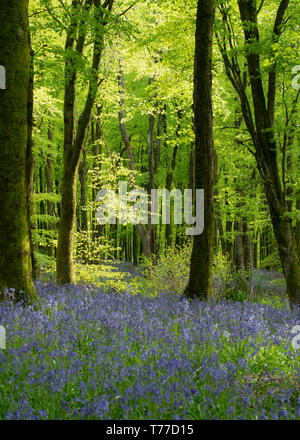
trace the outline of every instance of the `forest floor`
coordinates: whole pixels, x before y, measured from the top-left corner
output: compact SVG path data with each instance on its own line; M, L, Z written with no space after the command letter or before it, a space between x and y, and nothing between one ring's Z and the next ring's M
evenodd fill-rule
M256 288L259 288L265 291L272 291L273 293L284 294L286 291L286 284L285 279L283 273L273 271L269 271L264 269L254 270L253 275L254 281Z
M255 285L263 288L270 289L274 289L274 286L281 291L286 289L284 277L283 273L280 273L275 271L271 271L264 269L254 269L253 274ZM143 267L134 265L132 262L120 261L102 261L101 265L107 266L113 269L113 271L126 274L130 277L143 276Z
M130 262L116 261L102 261L101 263L102 265L110 267L111 269L117 273L121 273L125 274L127 278L142 276L143 274L143 269L141 266L137 266Z
M286 284L285 279L283 274L275 271L271 271L264 269L253 269L253 282L255 291L259 291L268 293L272 293L281 297L283 297L286 293ZM111 269L112 273L116 272L115 273L117 277L118 274L123 274L126 280L130 281L131 278L142 277L144 269L142 266L137 266L130 262L116 261L105 261L100 264ZM104 281L105 277L104 275L103 279Z
M253 302L222 299L217 302L188 301L171 292L154 296L150 288L147 294L131 291L104 290L94 285L84 284L57 286L54 282L36 281L40 302L35 308L9 302L0 303L0 321L7 333L6 350L0 350L0 419L55 419L155 420L256 419L300 419L300 353L292 345L293 329L300 321L300 309L290 310L285 301L274 302L271 296L265 295L266 289L274 289L274 279L281 294L284 288L282 274L260 271L254 274L256 286L261 289L262 301ZM116 282L121 275L128 281L143 280L142 269L127 263L106 263L107 283Z

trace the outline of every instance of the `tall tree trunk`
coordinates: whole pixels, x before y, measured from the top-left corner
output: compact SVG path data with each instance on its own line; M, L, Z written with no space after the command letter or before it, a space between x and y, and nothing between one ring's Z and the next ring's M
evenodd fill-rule
M72 5L73 8L70 27L68 31L66 42L65 83L64 114L64 163L61 214L59 229L57 255L57 281L61 284L71 283L75 282L75 276L73 264L73 239L76 215L76 187L80 157L83 145L86 137L87 131L96 97L99 84L98 73L103 50L104 30L108 11L111 11L113 4L113 0L105 1L105 7L101 5L99 0L88 1L84 4L87 10L91 9L91 4L94 3L94 17L95 21L93 54L92 67L90 74L89 86L84 108L79 118L76 136L74 136L74 121L75 99L77 72L73 62L73 53L77 28L79 27L76 47L75 51L77 56L81 56L83 51L87 30L85 24L84 17L80 19L80 23L78 25L78 11L79 1L73 0Z
M85 232L89 231L88 230L88 225L87 204L87 196L86 192L87 190L86 186L87 172L86 148L84 147L82 151L82 160L80 164L79 170L79 174L81 189L81 230Z
M0 134L1 156L0 179L0 204L1 208L0 217L0 300L4 298L4 287L15 289L15 299L33 301L38 299L33 283L31 253L29 231L26 176L26 156L28 136L27 106L28 100L28 88L30 59L28 33L28 0L12 0L8 2L2 2L0 10L0 27L1 31L0 46L0 64L6 68L6 89L0 91Z
M54 190L53 184L52 167L52 159L51 154L47 154L47 160L45 170L46 179L47 193L49 194L53 194ZM48 216L53 217L54 217L54 203L48 199L47 204L47 212ZM48 244L47 251L49 256L53 257L54 255L54 245L53 243L54 237L51 238L51 242L52 243ZM51 232L55 230L55 226L52 220L49 220L47 224L47 229ZM52 137L53 137L52 132L51 126L49 123L48 130L48 140L50 144L49 146L51 147Z
M211 92L212 84L212 55L214 12L214 0L198 0L196 24L195 49L194 84L194 105L195 127L195 179L196 189L204 189L205 194L204 213L204 220L205 228L203 234L194 236L189 282L185 292L186 297L205 299L212 295L212 267L214 236L214 211L213 206L214 192L214 158L213 135L213 117Z
M300 260L300 220L298 217L296 224L296 240L298 252L298 256ZM298 216L300 213L300 193L297 194L296 203L296 208L298 212Z
M91 122L91 136L93 156L93 181L92 196L93 206L92 219L93 241L97 249L101 244L104 239L105 231L105 226L98 223L96 219L96 213L97 209L96 204L96 197L98 192L101 188L99 181L99 176L101 173L101 166L102 142L104 139L104 134L102 130L101 121L102 106L96 106L96 114L95 118ZM94 262L97 263L101 260L102 256L101 249L97 253L95 248L94 253Z
M151 201L151 196L152 190L157 188L156 179L156 175L158 167L160 155L161 141L161 131L162 113L161 109L158 113L158 109L157 92L154 97L155 101L154 108L154 112L149 115L148 138L148 166L149 174L148 195ZM152 225L151 222L150 207L149 209L149 215L148 224L146 229L147 233L150 237L150 248L151 254L153 258L153 261L156 265L157 259L158 250L157 237L157 233L158 225ZM156 140L154 140L154 133L155 121L157 118L157 127ZM150 78L149 85L152 81Z
M269 113L267 107L264 93L260 67L260 57L251 45L255 41L259 41L259 33L258 29L256 1L252 0L239 0L238 3L241 17L244 27L245 40L247 48L246 54L247 58L254 109L255 121L255 129L252 123L251 130L252 138L255 148L258 167L264 180L265 191L266 197L269 207L271 219L282 265L286 280L287 286L287 291L291 304L295 303L300 304L300 262L297 250L296 240L291 221L288 215L288 208L285 199L280 180L276 154L276 144L272 121L272 116L270 119L270 105L274 105L269 103ZM277 13L275 26L279 27L282 25L284 14L289 2L288 0L282 0ZM278 25L278 18L280 16L280 22ZM249 28L249 21L252 25ZM272 92L269 96L273 96Z
M177 155L179 147L179 141L181 126L183 115L183 110L180 106L176 106L177 108L177 116L178 118L176 132L176 142L173 151L171 163L168 169L166 179L166 188L169 192L171 191L174 178L174 171L175 173ZM171 221L166 224L166 243L167 247L171 246L172 242L172 225ZM192 177L189 173L189 178L192 179ZM191 168L188 172L191 173ZM192 166L192 164L189 165Z
M287 285L287 292L291 305L300 303L300 264L295 235L290 218L288 206L286 202L286 194L281 184L277 160L277 148L273 126L276 86L276 68L270 70L268 97L267 101L264 93L262 77L260 66L260 56L257 50L259 39L259 35L256 0L238 0L240 15L243 25L246 50L245 51L249 73L254 113L254 118L251 104L243 87L239 64L236 56L228 57L227 44L217 35L218 44L223 57L227 75L239 96L244 120L253 142L258 169L263 179L265 195L269 208L271 220ZM289 0L281 0L276 16L273 31L273 38L277 38L282 33L285 14L289 4ZM226 23L230 23L226 8L221 4L223 19Z
M39 167L39 192L40 194L44 194L44 187L43 172L43 168L41 164ZM42 199L40 202L40 213L42 216L45 215L46 212L45 207L45 203ZM40 229L44 229L45 225L43 220L40 220L40 224L39 227Z
M135 167L133 154L131 145L129 137L127 131L125 121L124 99L123 97L125 89L125 85L122 64L121 60L119 60L119 73L118 77L119 95L120 106L119 115L119 121L122 138L124 144L126 148L126 152L129 160L129 167L132 173L131 180L131 186L134 187L135 185ZM149 259L151 258L151 236L148 225L145 226L139 223L137 226L141 241L142 245L142 250L146 258Z
M80 230L82 238L81 245L80 254L83 262L86 263L89 261L89 246L88 225L87 202L87 187L86 183L87 175L87 166L86 149L85 145L82 150L82 157L79 168L80 192L81 197L80 198Z
M133 225L133 261L134 265L138 265L138 230L136 225Z
M151 198L151 192L155 187L155 181L154 158L155 153L154 142L154 131L155 121L157 113L157 101L155 104L155 108L154 112L149 115L148 136L148 163L149 177L149 181L147 189L148 194ZM149 240L150 246L150 254L152 257L155 264L156 261L156 232L155 230L156 226L151 224L151 216L149 208L148 223L146 226L146 233L150 237L146 239ZM148 83L151 84L151 78ZM157 99L157 94L154 98Z
M237 234L235 238L235 267L237 271L240 270L245 270L245 260L244 241L244 237L243 224L242 220L239 220L235 222L235 230Z
M226 213L225 232L223 226L223 224L221 229L219 228L220 232L222 230L223 233L221 237L222 253L223 255L229 259L231 265L233 266L233 259L234 261L233 254L233 249L232 228L232 222L229 216L228 208L229 204L228 190L225 190L225 198L224 202L225 202ZM225 188L228 186L228 178L225 174L224 180L224 184Z

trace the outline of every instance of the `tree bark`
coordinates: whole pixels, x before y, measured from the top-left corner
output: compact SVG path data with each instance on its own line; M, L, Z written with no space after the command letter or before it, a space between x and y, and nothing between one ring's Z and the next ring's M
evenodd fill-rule
M99 175L101 174L101 170L102 164L101 165L102 143L105 140L104 135L101 124L101 120L102 106L97 106L96 111L96 115L91 122L91 134L93 157L93 186L92 193L93 207L92 224L93 232L92 234L96 249L101 244L104 239L105 231L105 226L98 223L96 219L96 213L97 209L96 204L96 197L98 192L101 188L99 181ZM102 257L102 253L100 249L98 253L94 248L93 258L95 263L99 263Z
M47 160L45 170L46 181L47 193L52 195L54 191L53 183L52 168L52 159L51 154L47 154ZM47 213L49 217L54 217L54 203L48 199L47 204ZM54 245L53 243L54 237L51 237L51 241L47 248L47 252L49 256L54 257ZM54 233L55 229L54 221L47 221L47 229ZM49 122L48 131L48 140L50 144L49 147L51 147L52 137L53 137L50 123Z
M280 257L287 284L287 293L289 297L291 305L295 303L300 305L300 262L297 250L296 240L281 184L279 174L276 153L276 147L275 136L271 119L267 108L260 69L260 58L256 50L252 49L251 45L253 41L259 41L259 37L256 2L253 0L239 0L238 3L241 17L244 27L244 31L246 46L246 53L253 101L255 121L255 127L251 124L251 133L253 142L255 147L257 163L264 181L266 198L269 206L271 219L278 247ZM283 0L280 4L289 4ZM249 21L252 25L249 28Z
M88 263L89 259L89 244L88 225L87 202L87 181L86 183L87 175L87 165L86 148L86 144L82 150L82 158L79 167L80 192L80 198L79 215L81 239L81 244L79 252L80 253L80 257L83 263Z
M244 238L243 221L240 219L235 222L235 231L237 234L235 238L235 267L237 271L241 270L245 271L245 257L244 242Z
M172 158L170 166L168 168L166 179L166 188L169 192L171 191L174 178L174 174L176 166L176 160L179 147L179 141L181 126L183 115L183 111L181 107L177 106L177 115L178 119L176 131L176 143L173 150ZM166 224L166 243L167 247L172 246L172 225L171 221ZM191 175L189 175L189 179L192 179ZM188 172L191 173L191 168ZM192 167L192 164L189 165Z
M268 81L268 97L267 101L268 105L268 112L270 123L273 128L274 124L275 104L276 90L276 62L275 60L270 70ZM289 3L289 0L282 0L279 7L277 11L276 17L273 30L272 41L273 44L277 42L279 37L281 33L281 29L285 13Z
M1 208L0 217L0 300L4 300L4 287L15 289L15 299L33 302L38 299L33 282L28 213L26 175L26 157L28 137L28 128L27 111L30 58L28 32L28 0L12 0L8 2L2 2L0 13L0 26L1 30L0 49L0 64L6 68L6 89L0 91L0 134L1 156L0 179L0 204Z
M134 158L130 141L127 131L125 121L124 98L123 99L125 87L125 85L122 64L121 60L119 60L119 73L118 77L119 95L120 108L119 113L119 120L121 133L123 142L126 148L126 152L129 160L129 167L132 173L131 180L132 180L131 185L133 188L135 185L135 177L134 173L135 171L135 167ZM142 249L144 254L147 259L151 259L151 233L147 224L145 228L142 224L138 224L137 226L141 241L142 245Z
M73 264L73 239L76 215L76 187L80 157L86 136L99 84L98 73L103 50L104 32L104 28L106 24L106 18L108 11L111 11L113 4L113 0L105 1L106 9L101 5L99 0L94 0L94 17L95 21L94 38L93 58L88 91L84 108L79 118L76 136L74 136L74 115L77 73L72 54L74 47L77 28L79 28L76 49L75 49L77 56L81 56L83 51L87 31L83 17L78 25L77 18L79 2L75 0L72 3L73 11L70 27L68 31L66 42L65 83L64 114L64 166L62 192L61 216L59 228L57 256L57 280L59 284L75 283L75 276ZM92 2L87 0L85 4L86 9L89 10Z
M194 236L189 282L184 295L190 298L195 298L206 299L212 295L212 267L214 236L214 210L213 205L214 193L214 158L213 135L213 116L211 90L212 86L212 55L214 12L214 0L198 0L197 11L195 44L194 87L195 144L195 183L197 189L204 189L205 194L204 213L204 218L205 228L203 234Z
M296 240L298 252L298 256L300 260L300 219L297 219L296 224ZM300 193L298 194L297 195L296 204L296 208L298 212L298 215L300 215Z
M229 58L225 41L224 43L217 34L217 40L223 59L227 75L239 96L244 120L247 128L252 139L257 166L264 183L264 189L283 270L287 285L287 292L291 306L295 303L300 305L300 262L297 247L295 234L293 230L285 192L281 184L277 160L277 148L273 126L276 84L276 72L273 68L269 79L268 102L264 94L262 77L260 67L260 56L256 49L259 41L259 34L257 16L257 6L255 0L238 0L240 15L243 25L246 50L245 50L249 73L254 113L253 117L251 104L243 88L238 61L236 56ZM289 4L288 0L281 0L276 16L274 30L275 36L282 32L282 27L286 10ZM228 16L223 6L223 19L228 22Z
M87 195L86 193L87 189L86 185L87 173L87 165L86 152L86 148L84 147L82 151L82 160L80 164L79 170L79 174L81 190L81 230L85 232L89 231L88 230L88 225L87 204Z

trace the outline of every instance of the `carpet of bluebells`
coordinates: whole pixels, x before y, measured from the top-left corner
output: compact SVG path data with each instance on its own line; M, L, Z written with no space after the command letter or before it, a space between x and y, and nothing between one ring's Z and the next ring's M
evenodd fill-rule
M0 305L0 324L6 328L7 345L5 350L0 350L0 419L162 419L166 420L195 419L300 419L300 353L293 349L291 328L300 323L300 309L291 312L285 303L280 307L259 303L224 301L214 303L186 300L174 295L163 294L154 298L139 295L106 293L94 287L82 286L59 287L54 284L38 282L37 287L41 302L35 306L24 306L8 301Z

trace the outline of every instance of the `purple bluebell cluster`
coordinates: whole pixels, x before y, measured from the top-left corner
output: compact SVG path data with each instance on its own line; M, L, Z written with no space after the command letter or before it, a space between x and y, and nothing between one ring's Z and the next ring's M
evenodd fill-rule
M216 303L182 299L175 295L165 294L152 298L139 295L106 293L91 286L63 286L37 282L40 304L25 307L10 301L0 304L0 324L6 328L7 348L0 351L0 419L242 419L287 419L300 418L300 386L298 364L299 356L291 344L293 326L300 323L300 310L290 311L288 307L279 308L269 305L224 301Z

